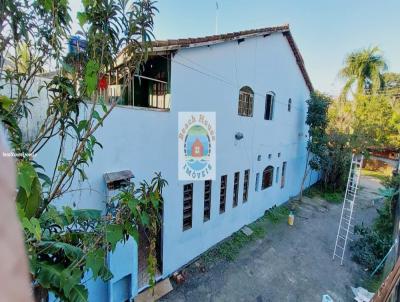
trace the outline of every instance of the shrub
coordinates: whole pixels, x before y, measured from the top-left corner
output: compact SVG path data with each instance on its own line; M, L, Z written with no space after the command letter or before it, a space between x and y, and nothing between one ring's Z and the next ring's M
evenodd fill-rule
M352 259L366 268L366 269L371 270L375 269L385 256L389 250L392 244L393 216L391 209L391 204L390 200L386 200L382 209L377 209L378 213L378 217L376 218L372 227L367 227L362 224L354 226L354 233L360 236L358 239L350 244L350 248L353 254Z

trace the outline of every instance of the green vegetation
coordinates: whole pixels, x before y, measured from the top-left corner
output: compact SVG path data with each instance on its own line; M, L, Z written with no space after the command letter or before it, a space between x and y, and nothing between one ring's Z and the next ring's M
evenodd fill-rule
M377 179L382 182L383 182L391 175L388 175L381 171L375 171L363 169L361 174L365 176L368 176L373 177Z
M328 190L324 190L320 182L310 187L305 190L304 195L310 198L316 197L317 196L329 202L334 203L341 203L343 200L344 196L344 192L333 192Z
M65 56L65 43L71 39L71 21L69 1L49 0L3 0L1 4L1 26L0 57L8 63L0 65L0 120L7 132L14 154L25 154L17 159L17 193L16 202L19 216L24 232L26 249L30 263L30 276L39 300L46 301L49 290L61 301L83 302L88 300L88 292L83 278L87 273L106 282L113 277L106 264L107 254L115 249L118 242L124 242L130 237L137 238L137 227L142 226L153 234L159 226L157 214L162 203L162 188L167 184L158 173L150 183L142 182L139 190L135 192L131 186L115 201L98 200L106 203L106 216L100 211L90 209L56 208L53 203L69 192L78 181L83 185L87 179L85 168L93 162L95 151L102 146L95 135L118 102L105 99L100 83L106 74L120 74L122 87L126 87L127 80L146 61L153 28L153 20L156 9L153 1L127 1L83 0L77 17L85 40L80 47L75 44ZM41 92L49 97L49 107L36 132L27 136L21 126L30 120L32 111ZM57 147L53 166L46 170L34 161L35 155L45 152L48 142ZM49 78L39 84L37 78L51 65L54 72L48 73ZM149 270L154 271L156 257L149 257ZM120 65L114 64L118 55ZM125 56L119 56L123 48ZM77 204L79 200L70 200Z
M264 238L266 234L266 230L270 223L275 224L280 223L287 220L289 210L287 206L284 205L280 206L274 206L256 221L247 226L254 232L249 236L246 235L240 230L234 233L229 237L206 252L201 257L204 262L208 264L214 263L219 260L233 261L239 255L240 251L244 246L253 241Z
M266 214L266 218L272 222L272 223L276 224L288 219L288 216L290 212L289 208L286 206L282 206L276 207L278 206L274 206L269 210L268 210Z
M312 92L310 98L307 102L308 111L307 112L306 123L308 127L307 155L305 169L301 185L299 201L302 200L304 185L308 175L311 170L320 171L326 164L326 160L328 148L327 144L328 142L326 130L328 125L328 110L331 98L324 94L317 92Z
M360 236L358 239L350 244L350 248L352 251L352 256L353 260L360 264L370 271L374 270L386 255L393 243L394 216L392 210L392 203L393 195L385 199L383 207L379 209L377 209L378 215L371 227L367 227L362 224L354 226L354 233ZM398 189L400 182L398 178L393 177L385 183L387 184L386 188L387 190L394 189Z
M386 277L382 274L378 274L371 277L369 277L362 283L362 287L363 287L369 291L375 293L379 289L383 282L385 278Z
M358 94L365 94L371 92L375 93L380 90L383 85L383 79L381 75L387 68L386 63L378 47L372 47L363 49L350 53L346 58L345 65L340 72L340 76L347 81L342 90L342 97L346 98L353 85L357 86L356 90Z
M325 133L311 133L316 141L309 143L308 148L312 155L315 151L318 169L321 173L320 187L305 191L307 194L317 194L331 202L340 202L346 185L352 152L368 154L367 149L372 146L377 148L394 147L400 147L400 104L399 100L400 82L400 74L392 73L386 73L386 65L385 60L378 48L374 47L353 52L345 58L345 64L339 74L346 82L340 97L335 99L325 95L326 102L329 106L327 117L328 121ZM384 177L378 173L364 172L364 174L374 176L383 181ZM314 110L310 110L307 116L312 116ZM325 118L322 114L322 125L325 125ZM351 93L352 102L346 100ZM318 148L310 150L314 143ZM313 128L312 123L308 123Z

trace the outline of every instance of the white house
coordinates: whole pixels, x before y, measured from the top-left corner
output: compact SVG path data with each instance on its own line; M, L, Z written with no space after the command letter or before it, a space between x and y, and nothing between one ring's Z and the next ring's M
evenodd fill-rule
M313 88L298 49L287 25L205 37L154 42L152 52L143 72L130 84L126 94L122 96L122 104L116 107L95 135L104 148L96 151L93 164L86 170L89 181L75 185L91 189L67 194L61 203L76 203L76 208L91 208L104 209L107 192L103 174L109 172L132 170L136 181L151 178L155 172L160 171L169 184L164 191L162 238L160 242L160 265L158 279L164 279L217 243L264 214L267 209L283 203L299 193L306 162L306 150L307 132L305 121L307 111L306 102ZM178 176L178 112L216 112L216 179L211 181L179 181ZM122 301L135 296L147 285L143 271L143 247L146 243L144 238L138 245L132 240L119 248L108 259L114 278L106 284L99 281L88 281L90 301ZM116 74L115 79L109 89L109 95L119 96L121 89L119 85L120 80ZM314 171L306 182L307 186L315 182L319 176ZM50 146L45 154L52 154L56 151Z

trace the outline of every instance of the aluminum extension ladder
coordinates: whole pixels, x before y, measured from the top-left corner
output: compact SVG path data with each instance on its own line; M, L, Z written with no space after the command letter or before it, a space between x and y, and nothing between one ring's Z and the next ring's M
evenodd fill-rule
M362 167L363 159L363 155L357 155L353 154L352 157L350 169L347 184L339 225L337 233L333 257L334 260L336 256L341 259L341 265L343 265L343 261L347 243L349 239L349 234L354 234L349 228L353 227L352 220L353 216L354 204L358 188L359 181Z

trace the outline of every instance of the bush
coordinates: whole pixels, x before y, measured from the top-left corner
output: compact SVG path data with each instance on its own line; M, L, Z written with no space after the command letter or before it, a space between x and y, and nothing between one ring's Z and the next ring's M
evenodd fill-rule
M382 209L377 209L378 213L378 217L376 218L372 227L367 227L362 224L354 226L354 233L360 236L358 239L350 244L350 248L353 254L352 259L366 268L366 269L371 270L375 269L385 256L391 247L393 241L392 237L393 227L393 214L391 210L391 200L386 200Z

